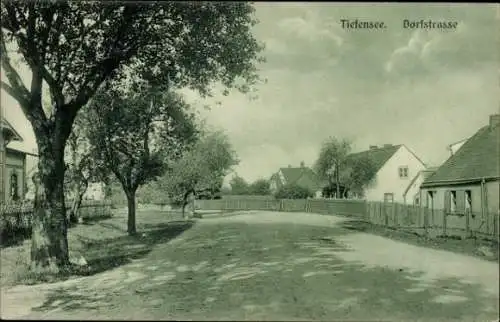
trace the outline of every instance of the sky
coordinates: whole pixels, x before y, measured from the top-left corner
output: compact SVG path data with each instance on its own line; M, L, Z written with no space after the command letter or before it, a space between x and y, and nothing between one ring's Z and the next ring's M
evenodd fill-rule
M255 37L267 46L263 54L268 60L259 66L260 75L268 81L257 88L257 98L252 100L247 96L234 91L225 97L219 96L209 99L202 99L195 93L184 89L185 98L198 109L209 125L226 130L241 162L233 171L250 182L259 178L268 178L281 167L289 165L298 166L302 160L309 166L316 160L322 142L330 136L352 139L354 151L366 150L370 145L404 144L430 165L440 165L449 155L447 145L471 136L482 126L486 125L490 114L498 113L500 93L499 86L500 11L492 4L388 4L294 3L255 3L257 17L260 21L254 28ZM7 117L25 138L22 148L30 150L36 146L31 129L15 101L2 91L2 107ZM458 22L455 30L404 29L403 19ZM341 19L384 22L387 27L383 30L343 29L340 23ZM212 107L208 111L201 107L208 104Z

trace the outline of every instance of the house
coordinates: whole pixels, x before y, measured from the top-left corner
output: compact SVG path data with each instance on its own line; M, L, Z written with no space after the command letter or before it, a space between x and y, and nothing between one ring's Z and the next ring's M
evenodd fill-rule
M367 158L371 160L377 170L374 181L364 190L364 199L371 201L384 201L405 203L405 193L413 178L426 169L426 165L416 154L403 144L398 145L386 144L380 147L371 145L368 150L356 153L350 154L348 158Z
M279 190L282 186L291 184L295 184L308 189L313 192L316 198L320 198L322 195L322 186L321 182L315 172L310 168L305 166L304 162L301 162L300 167L293 167L290 165L287 167L280 168L279 171L272 175L270 179L270 187L272 194Z
M437 167L429 167L425 169L418 172L410 182L403 194L404 204L412 204L416 206L421 204L420 195L420 187L423 182L439 168Z
M0 124L1 125L0 156L0 203L16 201L23 199L27 190L27 157L32 156L36 156L36 154L26 152L19 148L19 145L14 148L11 143L24 141L22 137L8 121L3 117Z
M500 173L499 164L500 114L490 115L489 124L481 128L471 137L432 174L421 184L421 198L426 208L443 210L447 213L463 215L468 211L473 215L489 213L498 214L499 210L499 195Z

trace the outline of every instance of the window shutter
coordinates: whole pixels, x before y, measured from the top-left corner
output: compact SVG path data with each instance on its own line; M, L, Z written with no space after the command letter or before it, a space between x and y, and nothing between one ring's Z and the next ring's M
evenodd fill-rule
M444 208L447 213L449 213L451 209L451 191L445 191L444 200Z

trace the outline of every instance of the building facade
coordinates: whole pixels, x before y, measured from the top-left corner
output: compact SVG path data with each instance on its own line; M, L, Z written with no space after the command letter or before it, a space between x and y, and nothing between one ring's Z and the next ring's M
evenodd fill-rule
M364 198L369 201L383 201L405 203L405 195L414 178L422 171L426 169L425 163L413 152L403 144L399 145L386 144L382 147L374 146L370 146L369 150L351 154L350 158L366 157L372 161L376 168L377 172L374 180L364 191Z
M471 226L480 226L488 218L499 215L500 209L499 201L500 191L500 171L499 167L500 161L499 141L500 137L500 115L490 115L490 123L480 129L457 149L443 165L438 168L436 172L423 182L420 192L423 204L431 214L435 210L443 211L453 220L462 221L467 220Z
M8 121L2 118L0 124L1 124L0 155L0 202L5 203L23 199L26 189L26 153L9 147L9 143L16 141L22 141L21 137Z

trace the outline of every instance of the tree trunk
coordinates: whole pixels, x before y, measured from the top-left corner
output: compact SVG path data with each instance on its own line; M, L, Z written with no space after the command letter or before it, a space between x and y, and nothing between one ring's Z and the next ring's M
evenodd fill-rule
M69 222L72 224L80 223L79 222L80 217L78 215L82 201L84 193L85 195L87 184L84 183L84 188L82 189L78 183L78 188L76 188L75 194L75 198L72 205L69 216Z
M188 200L190 193L191 192L186 192L183 197L182 206L182 218L185 220L189 219L189 217L190 216L186 215L186 207L188 204L189 203Z
M128 212L127 231L130 236L134 235L137 233L136 228L136 208L135 191L130 191L126 193L127 196Z
M48 141L42 141L41 145L39 141L39 159L38 172L34 178L35 188L35 193L34 210L32 224L31 255L32 265L45 267L54 264L58 267L62 267L69 264L69 256L67 234L67 222L64 195L64 174L63 151L56 151L62 153L54 153Z
M339 171L338 166L337 164L335 173L336 187L336 198L341 199L340 190L339 175Z

